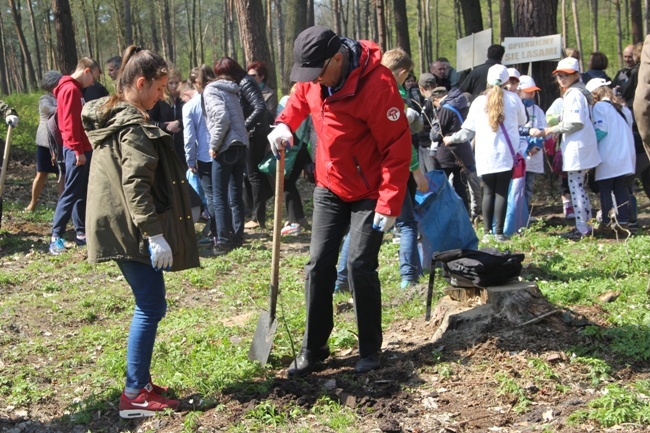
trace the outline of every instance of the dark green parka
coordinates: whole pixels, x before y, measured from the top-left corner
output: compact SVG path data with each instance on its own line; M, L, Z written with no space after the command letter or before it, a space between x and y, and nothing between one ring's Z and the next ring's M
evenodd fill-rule
M85 104L82 113L83 124L93 148L93 156L90 169L86 213L86 227L88 259L91 263L113 260L129 260L151 264L147 237L162 234L171 247L173 255L172 272L199 266L199 258L189 198L189 187L180 161L175 153L172 137L146 120L144 114L131 104L122 101L105 114L103 107L107 99L103 98Z

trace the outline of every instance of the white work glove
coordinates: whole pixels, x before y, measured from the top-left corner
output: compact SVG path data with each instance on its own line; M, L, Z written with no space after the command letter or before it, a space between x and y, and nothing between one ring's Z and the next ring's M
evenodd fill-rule
M267 137L269 141L271 149L276 158L279 159L279 149L290 149L293 144L293 135L291 131L287 125L282 123L278 123L272 130Z
M423 121L419 113L415 110L407 106L406 110L406 114L410 129L411 133L418 133L422 131L424 127Z
M19 120L18 116L14 115L7 115L5 121L6 119L6 124L12 126L12 127L16 127L18 125L19 121Z
M170 270L173 262L173 257L171 248L164 238L162 234L149 237L149 248L151 255L151 261L152 265L155 270Z
M373 223L373 229L382 232L386 232L394 225L396 218L395 216L389 216L385 215L375 212Z

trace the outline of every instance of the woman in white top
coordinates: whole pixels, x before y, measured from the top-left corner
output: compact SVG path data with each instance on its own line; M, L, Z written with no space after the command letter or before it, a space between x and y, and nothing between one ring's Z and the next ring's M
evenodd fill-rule
M514 161L513 157L519 143L518 128L526 123L525 109L519 97L514 93L503 88L509 79L508 71L504 65L494 65L488 70L486 91L475 99L471 105L467 118L464 122L461 130L443 140L445 145L465 141L475 137L475 155L477 174L483 178L483 194L482 209L485 233L490 233L493 228L496 241L503 241L508 238L503 234L503 229L507 207L507 199Z
M630 198L628 187L627 176L635 174L636 156L632 127L633 119L630 110L622 104L614 94L613 90L607 86L611 83L602 78L594 78L587 83L586 88L594 95L593 122L598 142L598 149L602 159L601 164L596 167L595 178L599 185L603 227L610 223L610 211L614 211L617 215L617 221L622 227L626 227L630 220L629 202ZM613 210L612 192L616 200L616 206Z
M588 224L588 220L592 217L590 201L585 187L588 170L597 166L601 161L597 146L596 135L590 117L590 106L589 99L591 95L580 80L579 65L575 58L569 57L560 61L556 70L553 72L562 88L566 89L563 98L562 121L555 126L546 128L543 134L562 134L561 147L563 158L563 169L567 174L572 203L575 211L576 228L562 235L566 238L576 240L591 233L591 228Z

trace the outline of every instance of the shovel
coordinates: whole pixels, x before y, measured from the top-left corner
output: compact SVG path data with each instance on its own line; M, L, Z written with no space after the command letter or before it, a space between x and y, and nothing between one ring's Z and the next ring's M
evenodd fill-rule
M283 198L285 155L284 150L280 150L280 158L276 164L275 191L273 231L272 261L270 291L270 303L268 311L262 310L248 355L248 358L253 361L259 361L263 366L267 363L273 343L274 335L277 328L276 309L278 293L279 260L280 248Z
M2 221L3 199L4 185L7 173L8 164L10 151L11 137L13 127L9 124L5 140L5 144L3 157L2 162L2 170L0 174L0 228Z

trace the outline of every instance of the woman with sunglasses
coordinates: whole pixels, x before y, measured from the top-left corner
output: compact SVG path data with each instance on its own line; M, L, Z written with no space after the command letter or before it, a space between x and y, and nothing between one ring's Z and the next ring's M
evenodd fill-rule
M588 223L592 216L590 200L585 188L588 170L597 166L601 161L597 145L596 134L590 116L590 112L593 98L580 78L580 70L578 60L571 56L560 61L557 68L553 73L564 92L561 120L556 126L544 128L544 135L561 134L561 149L563 157L563 169L567 174L571 199L575 213L576 228L562 235L568 239L577 240L592 233L592 230Z

